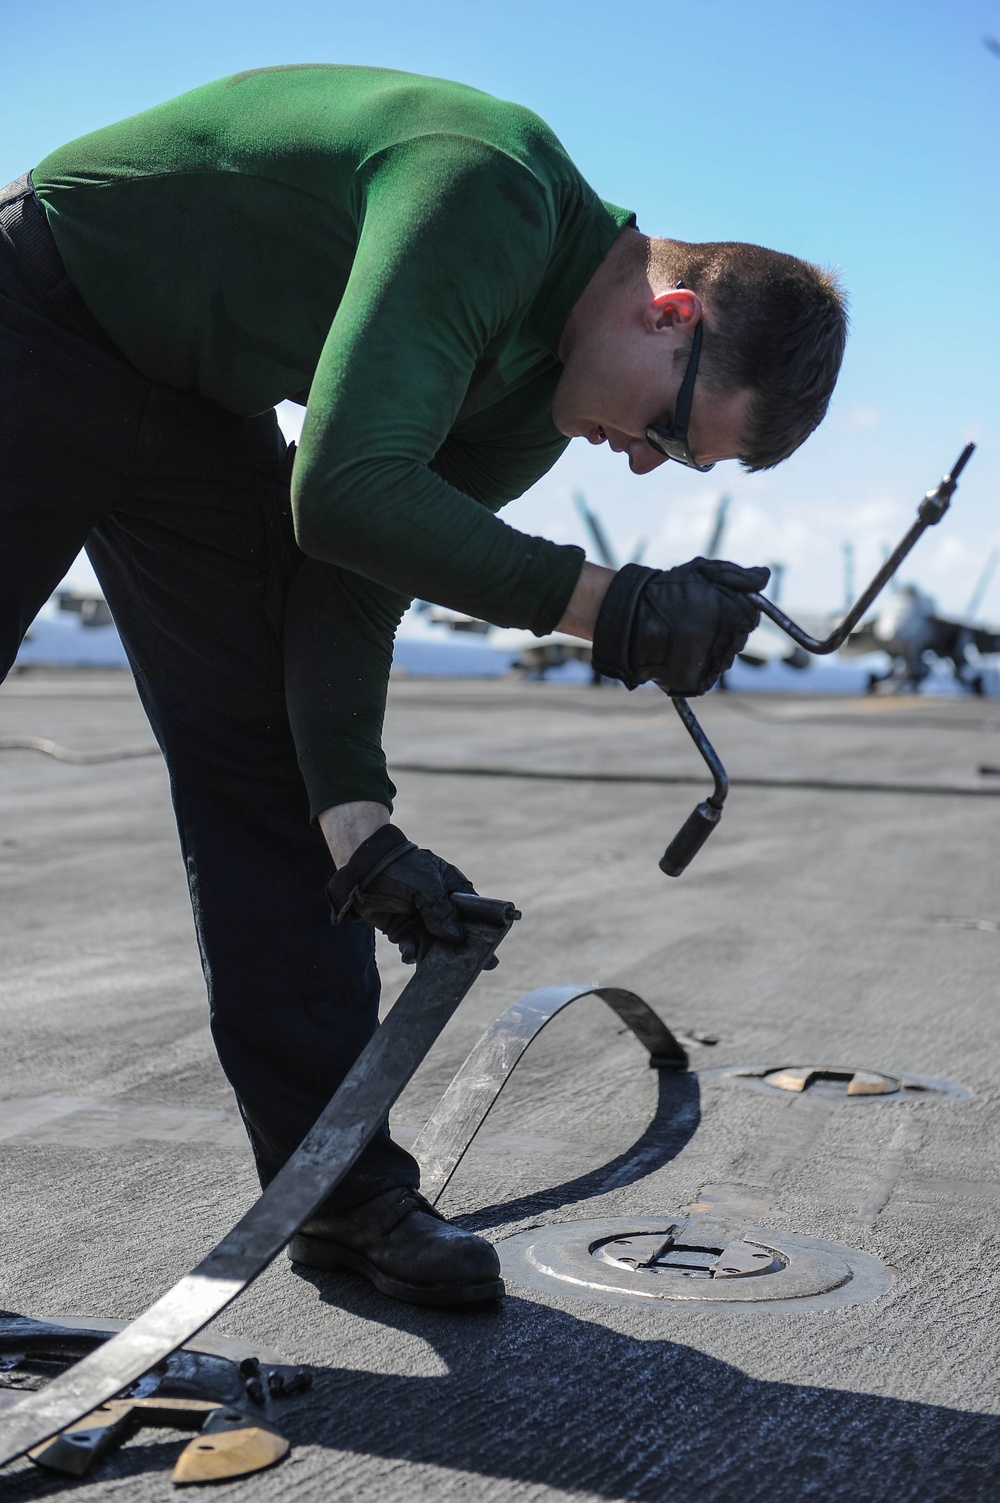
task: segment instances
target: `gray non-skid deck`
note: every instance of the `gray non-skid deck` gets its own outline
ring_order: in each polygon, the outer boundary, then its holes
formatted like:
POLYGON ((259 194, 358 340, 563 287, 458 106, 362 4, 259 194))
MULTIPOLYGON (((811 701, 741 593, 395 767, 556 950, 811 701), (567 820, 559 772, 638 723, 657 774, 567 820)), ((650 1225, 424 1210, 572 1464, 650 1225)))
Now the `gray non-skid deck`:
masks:
MULTIPOLYGON (((666 841, 708 787, 691 744, 662 697, 561 685, 396 681, 386 736, 392 761, 436 770, 397 773, 399 824, 467 869, 482 892, 515 899, 525 915, 503 946, 501 968, 479 982, 396 1109, 399 1136, 413 1136, 483 1027, 521 993, 550 982, 597 981, 637 991, 676 1029, 719 1039, 691 1047, 693 1072, 745 1064, 837 1064, 947 1078, 968 1088, 969 1099, 833 1103, 816 1093, 777 1098, 697 1075, 659 1077, 600 1001, 577 1002, 533 1046, 442 1201, 444 1211, 494 1238, 557 1220, 665 1216, 718 1197, 751 1208, 757 1224, 849 1245, 890 1264, 896 1281, 878 1300, 826 1311, 714 1312, 671 1302, 602 1304, 511 1285, 503 1306, 467 1314, 426 1312, 390 1302, 351 1276, 303 1276, 282 1259, 213 1328, 271 1348, 314 1371, 314 1390, 286 1412, 293 1457, 272 1472, 215 1489, 218 1498, 383 1500, 750 1499, 990 1500, 1000 1487, 997 1309, 1000 887, 998 778, 977 770, 1000 762, 1000 704, 984 700, 712 698, 699 707, 735 782, 723 824, 683 879, 670 881, 655 866, 666 841), (444 774, 442 767, 694 776, 692 786, 444 774), (885 784, 881 792, 779 786, 781 782, 885 784)), ((237 1116, 211 1050, 183 880, 159 757, 74 766, 27 751, 0 751, 0 942, 4 1062, 0 1101, 4 1233, 0 1306, 29 1313, 129 1318, 197 1260, 240 1213, 256 1188, 237 1116)), ((40 735, 81 750, 141 743, 149 737, 127 676, 29 673, 0 688, 0 735, 40 735)), ((161 1435, 132 1443, 75 1488, 87 1498, 167 1499, 177 1442, 161 1435)), ((48 1498, 70 1486, 21 1462, 0 1477, 4 1499, 48 1498)), ((387 1005, 405 977, 392 953, 382 957, 387 1005)))

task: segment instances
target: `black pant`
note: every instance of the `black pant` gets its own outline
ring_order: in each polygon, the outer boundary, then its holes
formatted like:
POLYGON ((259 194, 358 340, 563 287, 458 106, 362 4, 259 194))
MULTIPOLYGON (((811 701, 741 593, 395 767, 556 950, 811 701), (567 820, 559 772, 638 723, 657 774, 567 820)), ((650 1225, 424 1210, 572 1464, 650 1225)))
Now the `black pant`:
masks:
MULTIPOLYGON (((149 382, 104 339, 64 277, 57 285, 27 239, 0 221, 0 680, 8 673, 26 629, 85 543, 121 634, 146 713, 165 757, 208 991, 215 1044, 246 1121, 262 1182, 267 1182, 299 1143, 377 1026, 379 987, 371 928, 353 922, 333 929, 324 889, 333 867, 322 836, 311 826, 286 711, 282 659, 283 614, 289 583, 302 561, 292 537, 289 503, 290 458, 273 414, 243 420, 210 401, 149 382)), ((417 1164, 382 1132, 338 1189, 330 1205, 345 1208, 394 1185, 418 1183, 417 1164)), ((40 206, 33 197, 19 205, 38 244, 40 206)))

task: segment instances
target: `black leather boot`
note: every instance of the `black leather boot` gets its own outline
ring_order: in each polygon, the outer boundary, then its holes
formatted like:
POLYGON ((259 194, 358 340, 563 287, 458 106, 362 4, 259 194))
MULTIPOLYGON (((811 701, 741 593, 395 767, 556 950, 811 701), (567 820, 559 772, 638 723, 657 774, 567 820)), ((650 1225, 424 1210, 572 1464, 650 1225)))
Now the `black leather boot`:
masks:
POLYGON ((505 1292, 497 1254, 492 1245, 477 1235, 452 1226, 415 1189, 400 1186, 339 1214, 322 1213, 306 1224, 288 1246, 291 1260, 319 1270, 345 1266, 365 1276, 382 1292, 396 1299, 426 1306, 463 1305, 501 1298, 505 1292))

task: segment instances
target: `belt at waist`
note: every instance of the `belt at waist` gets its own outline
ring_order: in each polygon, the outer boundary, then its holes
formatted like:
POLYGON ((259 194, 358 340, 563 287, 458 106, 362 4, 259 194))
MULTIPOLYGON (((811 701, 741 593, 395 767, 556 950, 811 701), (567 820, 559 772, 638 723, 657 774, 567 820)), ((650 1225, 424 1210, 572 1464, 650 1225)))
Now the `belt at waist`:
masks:
POLYGON ((0 190, 0 229, 7 237, 31 271, 33 279, 48 296, 61 297, 71 290, 71 285, 45 217, 44 211, 33 190, 29 172, 0 190))
POLYGON ((94 341, 121 358, 117 347, 89 312, 67 273, 41 204, 34 190, 29 172, 0 189, 0 231, 19 257, 34 284, 49 301, 59 304, 61 310, 69 315, 81 331, 94 341))

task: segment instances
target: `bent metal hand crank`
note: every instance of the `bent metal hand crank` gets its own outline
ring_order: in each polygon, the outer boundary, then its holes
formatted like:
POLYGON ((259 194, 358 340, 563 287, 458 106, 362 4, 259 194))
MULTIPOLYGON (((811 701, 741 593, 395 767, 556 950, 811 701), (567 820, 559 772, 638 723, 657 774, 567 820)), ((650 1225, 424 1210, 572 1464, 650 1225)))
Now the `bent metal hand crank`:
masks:
MULTIPOLYGON (((960 476, 975 448, 974 443, 967 443, 953 466, 936 488, 928 492, 918 507, 917 518, 896 548, 890 553, 869 585, 832 633, 823 639, 814 638, 770 601, 758 593, 750 593, 747 598, 799 645, 814 655, 827 655, 839 649, 927 528, 938 523, 946 513, 960 476)), ((730 783, 725 768, 686 699, 659 685, 669 697, 714 778, 714 789, 708 799, 700 802, 670 843, 659 863, 660 869, 668 876, 679 876, 704 844, 720 820, 730 783)))

